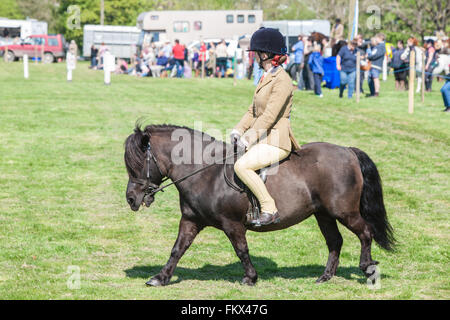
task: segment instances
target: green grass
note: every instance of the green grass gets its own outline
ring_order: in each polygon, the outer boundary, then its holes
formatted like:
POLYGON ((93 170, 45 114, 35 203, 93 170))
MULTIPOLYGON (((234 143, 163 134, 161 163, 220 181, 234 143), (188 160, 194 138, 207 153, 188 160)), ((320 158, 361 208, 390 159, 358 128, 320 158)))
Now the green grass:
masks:
POLYGON ((0 299, 337 299, 450 299, 449 264, 449 202, 450 115, 442 113, 442 99, 438 90, 443 83, 434 83, 434 92, 426 94, 424 104, 416 94, 416 107, 414 115, 407 114, 407 92, 394 92, 392 79, 382 83, 380 99, 362 98, 358 105, 355 100, 339 99, 337 91, 325 90, 323 100, 308 92, 295 92, 292 126, 299 142, 323 141, 361 148, 376 162, 383 180, 386 207, 399 243, 397 253, 388 253, 373 245, 373 257, 380 262, 382 277, 380 290, 370 290, 363 275, 358 268, 360 245, 356 236, 340 225, 344 240, 338 275, 326 284, 316 285, 315 280, 322 272, 327 259, 328 251, 314 217, 283 231, 261 234, 248 232, 250 254, 260 277, 256 287, 240 286, 243 269, 226 236, 219 230, 206 228, 181 260, 169 286, 160 288, 148 288, 143 284, 166 263, 176 236, 180 215, 176 190, 172 188, 157 196, 152 206, 136 213, 131 212, 125 200, 127 176, 123 161, 123 142, 132 131, 136 119, 144 116, 148 123, 170 123, 194 127, 194 121, 203 121, 203 130, 218 129, 224 134, 236 124, 249 105, 254 89, 251 82, 242 79, 234 88, 232 79, 141 79, 125 76, 112 76, 112 86, 104 86, 101 72, 88 70, 86 64, 79 64, 72 83, 65 82, 65 64, 41 65, 30 64, 30 79, 24 81, 21 63, 6 64, 0 61, 0 299), (68 289, 68 266, 80 267, 81 289, 68 289))

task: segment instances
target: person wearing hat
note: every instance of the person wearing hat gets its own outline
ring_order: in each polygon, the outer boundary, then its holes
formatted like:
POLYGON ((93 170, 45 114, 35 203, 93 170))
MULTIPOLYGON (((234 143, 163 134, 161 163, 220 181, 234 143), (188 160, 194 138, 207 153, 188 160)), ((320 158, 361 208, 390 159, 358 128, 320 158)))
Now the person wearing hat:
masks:
POLYGON ((243 183, 247 185, 259 201, 261 208, 260 220, 251 222, 254 226, 267 225, 274 223, 278 223, 280 219, 274 199, 270 196, 264 183, 255 171, 281 161, 289 155, 292 148, 299 149, 300 147, 293 135, 290 125, 290 118, 293 96, 293 88, 291 78, 280 65, 285 62, 287 49, 282 34, 276 29, 262 27, 254 33, 251 39, 249 51, 255 51, 256 60, 264 74, 257 86, 252 102, 247 111, 231 133, 230 139, 239 149, 247 151, 235 162, 234 170, 243 183))

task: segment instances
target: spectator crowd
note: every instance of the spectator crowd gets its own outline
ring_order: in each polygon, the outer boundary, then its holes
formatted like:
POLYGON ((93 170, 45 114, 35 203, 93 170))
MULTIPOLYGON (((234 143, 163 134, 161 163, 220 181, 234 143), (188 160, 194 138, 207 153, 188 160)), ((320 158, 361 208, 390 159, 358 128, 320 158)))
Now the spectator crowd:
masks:
MULTIPOLYGON (((380 97, 380 78, 385 70, 394 74, 396 90, 408 90, 408 85, 410 53, 414 50, 416 59, 415 63, 418 92, 422 86, 422 57, 425 56, 425 87, 428 92, 432 91, 433 71, 438 65, 439 54, 449 54, 449 41, 442 32, 437 33, 437 40, 427 39, 421 47, 416 38, 410 37, 406 43, 402 40, 397 41, 395 46, 388 43, 384 34, 380 33, 369 39, 365 39, 361 33, 348 42, 343 39, 344 28, 339 18, 336 22, 332 28, 330 37, 314 33, 310 35, 299 35, 296 43, 291 46, 291 54, 284 66, 293 79, 293 85, 299 90, 311 90, 319 97, 323 97, 322 86, 325 73, 324 62, 326 58, 335 57, 335 65, 340 77, 339 97, 343 98, 345 90, 348 98, 352 98, 356 90, 357 54, 360 53, 360 92, 364 94, 364 82, 367 81, 369 91, 365 97, 380 97)), ((234 61, 235 56, 230 56, 225 39, 217 43, 200 41, 199 46, 193 46, 189 52, 186 46, 176 40, 172 43, 168 41, 162 44, 152 43, 143 47, 129 62, 118 58, 115 73, 142 77, 174 77, 179 78, 204 77, 232 77, 236 73, 242 73, 240 79, 246 75, 249 80, 253 77, 255 86, 259 82, 263 72, 256 61, 254 51, 242 54, 234 61), (237 68, 232 65, 236 62, 237 68)), ((91 69, 103 69, 103 56, 109 49, 103 44, 98 48, 91 46, 91 69)), ((447 82, 441 90, 444 100, 446 111, 450 111, 450 85, 446 75, 447 82)))

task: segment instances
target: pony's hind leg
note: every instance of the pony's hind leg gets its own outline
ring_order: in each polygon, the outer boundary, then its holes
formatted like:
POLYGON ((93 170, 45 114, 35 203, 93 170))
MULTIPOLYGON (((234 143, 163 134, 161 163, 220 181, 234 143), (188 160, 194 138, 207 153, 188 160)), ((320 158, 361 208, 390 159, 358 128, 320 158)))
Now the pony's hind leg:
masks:
POLYGON ((362 217, 359 212, 342 215, 344 216, 338 220, 357 236, 360 240, 361 244, 361 248, 360 263, 359 267, 364 273, 366 277, 370 277, 375 271, 368 267, 379 263, 371 258, 371 245, 373 236, 371 231, 368 225, 362 217))
POLYGON ((324 272, 316 281, 316 283, 321 283, 330 280, 336 273, 337 268, 339 263, 339 256, 343 241, 342 237, 338 229, 335 218, 330 216, 327 212, 320 212, 315 214, 316 219, 318 223, 320 229, 322 233, 325 238, 329 251, 329 255, 326 267, 324 272))

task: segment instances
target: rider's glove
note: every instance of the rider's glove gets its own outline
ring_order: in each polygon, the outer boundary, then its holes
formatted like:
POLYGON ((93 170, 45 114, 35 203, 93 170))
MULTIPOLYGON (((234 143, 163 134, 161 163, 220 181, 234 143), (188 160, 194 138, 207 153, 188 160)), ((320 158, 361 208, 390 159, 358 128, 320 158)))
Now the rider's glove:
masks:
POLYGON ((241 138, 241 136, 237 130, 233 130, 230 135, 230 139, 232 144, 237 146, 238 149, 243 149, 245 150, 247 146, 247 144, 245 140, 241 138))

